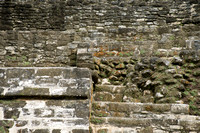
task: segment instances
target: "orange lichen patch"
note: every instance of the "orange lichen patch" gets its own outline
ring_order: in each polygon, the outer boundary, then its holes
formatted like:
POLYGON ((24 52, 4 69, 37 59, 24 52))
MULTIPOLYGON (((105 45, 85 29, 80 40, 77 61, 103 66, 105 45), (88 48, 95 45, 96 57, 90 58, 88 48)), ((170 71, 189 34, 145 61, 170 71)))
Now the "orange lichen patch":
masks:
POLYGON ((125 117, 127 115, 124 113, 118 112, 114 112, 113 111, 112 116, 117 117, 125 117))
POLYGON ((92 55, 96 57, 101 57, 105 55, 105 52, 96 52, 92 55))
POLYGON ((100 46, 99 51, 104 51, 104 49, 105 48, 101 47, 100 46))
POLYGON ((173 54, 174 55, 179 55, 179 52, 178 51, 174 51, 173 54))
POLYGON ((182 79, 179 81, 183 84, 188 85, 190 84, 190 82, 184 79, 182 79))

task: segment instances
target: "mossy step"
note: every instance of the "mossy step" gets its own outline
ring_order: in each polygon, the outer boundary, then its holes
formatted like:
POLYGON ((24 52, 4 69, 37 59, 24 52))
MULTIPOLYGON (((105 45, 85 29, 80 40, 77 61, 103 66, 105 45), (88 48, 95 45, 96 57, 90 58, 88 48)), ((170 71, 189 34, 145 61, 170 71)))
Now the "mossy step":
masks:
POLYGON ((185 104, 161 104, 143 103, 131 103, 125 102, 127 103, 119 102, 106 102, 95 101, 92 105, 93 112, 106 111, 111 117, 112 115, 117 117, 117 113, 120 116, 125 117, 123 116, 130 117, 132 116, 130 115, 139 114, 189 114, 189 105, 185 104))
POLYGON ((96 85, 95 86, 95 92, 102 92, 102 91, 106 92, 115 93, 123 93, 125 89, 125 86, 121 86, 109 85, 102 85, 98 84, 96 85))
POLYGON ((108 92, 95 92, 93 96, 93 99, 96 101, 104 101, 117 102, 121 102, 123 99, 123 94, 121 93, 122 94, 119 93, 115 94, 108 92))
POLYGON ((174 128, 171 126, 178 126, 182 129, 186 129, 192 131, 199 131, 200 129, 200 121, 198 120, 187 120, 173 119, 168 118, 164 119, 156 118, 130 118, 108 117, 103 117, 105 118, 99 117, 91 117, 90 121, 91 123, 92 124, 106 127, 106 125, 108 126, 125 127, 129 127, 133 128, 134 127, 140 127, 157 126, 170 127, 174 128))

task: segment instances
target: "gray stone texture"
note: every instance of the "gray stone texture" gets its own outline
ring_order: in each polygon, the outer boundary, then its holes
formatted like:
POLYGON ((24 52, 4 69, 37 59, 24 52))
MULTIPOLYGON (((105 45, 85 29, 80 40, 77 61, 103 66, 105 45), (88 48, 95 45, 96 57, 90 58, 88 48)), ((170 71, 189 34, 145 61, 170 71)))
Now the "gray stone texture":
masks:
POLYGON ((196 133, 200 132, 200 120, 199 116, 189 115, 189 105, 195 115, 200 112, 196 102, 199 98, 200 93, 198 91, 199 80, 200 18, 200 0, 0 0, 0 67, 5 67, 0 69, 0 132, 21 133, 84 133, 89 132, 89 120, 91 129, 94 133, 155 133, 188 132, 196 133), (181 98, 189 98, 190 105, 182 104, 173 104, 176 102, 182 103, 181 98), (92 87, 92 78, 96 85, 94 89, 94 95, 89 94, 93 92, 92 87), (92 108, 90 111, 89 99, 93 100, 92 108), (91 75, 90 69, 75 67, 84 67, 96 70, 91 75), (94 56, 102 59, 93 59, 94 56), (72 68, 65 68, 69 66, 75 66, 72 68), (145 102, 138 104, 135 102, 145 102), (153 102, 159 103, 161 104, 153 104, 153 102), (90 112, 92 117, 89 119, 90 112), (109 58, 107 61, 105 57, 109 58))
MULTIPOLYGON (((105 53, 105 51, 119 51, 117 52, 128 51, 143 56, 151 55, 156 53, 157 49, 170 49, 174 47, 184 47, 197 50, 199 49, 199 25, 200 21, 199 6, 199 1, 195 0, 190 0, 186 1, 178 0, 174 1, 170 0, 161 1, 157 0, 153 1, 147 0, 128 0, 124 1, 108 0, 101 1, 83 0, 85 1, 71 0, 66 1, 58 0, 54 1, 50 0, 36 1, 31 0, 27 1, 18 0, 14 1, 2 0, 0 3, 0 14, 1 18, 0 23, 0 60, 0 66, 74 66, 94 68, 91 58, 93 54, 97 56, 107 56, 113 53, 105 53)), ((173 51, 166 55, 170 57, 173 51)))
POLYGON ((0 71, 2 71, 1 84, 2 91, 1 96, 69 96, 73 97, 74 96, 85 97, 89 97, 90 93, 91 85, 90 71, 86 68, 75 68, 53 67, 47 68, 41 67, 31 67, 29 68, 20 67, 16 68, 0 68, 0 71))

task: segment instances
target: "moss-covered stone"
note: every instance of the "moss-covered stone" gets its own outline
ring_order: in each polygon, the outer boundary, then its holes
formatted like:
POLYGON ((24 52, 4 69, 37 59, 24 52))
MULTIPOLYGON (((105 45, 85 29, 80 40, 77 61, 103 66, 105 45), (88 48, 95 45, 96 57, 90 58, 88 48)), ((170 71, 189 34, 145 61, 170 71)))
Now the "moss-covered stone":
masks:
POLYGON ((36 75, 37 76, 51 76, 49 77, 60 76, 62 74, 62 70, 60 69, 38 69, 36 75))
POLYGON ((156 101, 156 103, 174 103, 179 99, 175 97, 165 97, 167 98, 163 98, 161 99, 156 101))
MULTIPOLYGON (((0 120, 0 127, 3 127, 10 128, 14 125, 14 121, 8 120, 0 120)), ((1 130, 0 129, 0 131, 1 131, 1 130)))
POLYGON ((175 79, 168 79, 164 81, 166 82, 164 83, 169 84, 176 84, 178 81, 175 79))
POLYGON ((146 127, 138 132, 139 133, 153 133, 153 128, 149 126, 150 127, 146 127))
POLYGON ((103 124, 105 121, 105 119, 101 118, 92 117, 91 119, 90 117, 90 122, 94 124, 103 124))
POLYGON ((93 115, 97 117, 107 117, 109 114, 105 111, 101 110, 99 111, 95 110, 97 111, 92 112, 92 116, 93 115))
POLYGON ((168 104, 154 104, 156 105, 152 104, 147 105, 149 104, 145 105, 144 104, 143 108, 146 112, 147 111, 158 113, 170 112, 171 106, 168 104))
POLYGON ((129 119, 123 118, 109 118, 108 121, 111 125, 118 126, 128 127, 139 126, 150 126, 151 122, 151 120, 149 119, 131 119, 127 118, 129 119))
POLYGON ((101 63, 101 59, 97 58, 94 58, 94 63, 97 63, 95 64, 100 65, 101 63))
POLYGON ((198 76, 200 76, 200 70, 196 71, 195 72, 194 70, 193 75, 197 77, 198 76))
POLYGON ((49 88, 39 88, 25 87, 24 89, 17 92, 15 92, 11 93, 11 92, 5 95, 14 95, 29 96, 39 96, 50 95, 49 88))
POLYGON ((22 100, 0 100, 0 106, 3 107, 17 108, 21 108, 25 106, 26 104, 26 102, 22 100))
POLYGON ((112 72, 112 68, 109 66, 104 64, 100 64, 100 68, 104 70, 109 73, 110 72, 112 72))
POLYGON ((124 69, 125 68, 125 64, 123 63, 118 64, 115 68, 118 69, 124 69))
MULTIPOLYGON (((82 129, 74 129, 73 128, 72 133, 88 133, 89 131, 90 130, 82 129)), ((52 133, 53 133, 53 132, 52 131, 52 133)))
POLYGON ((96 132, 99 133, 108 133, 108 129, 100 129, 96 132))

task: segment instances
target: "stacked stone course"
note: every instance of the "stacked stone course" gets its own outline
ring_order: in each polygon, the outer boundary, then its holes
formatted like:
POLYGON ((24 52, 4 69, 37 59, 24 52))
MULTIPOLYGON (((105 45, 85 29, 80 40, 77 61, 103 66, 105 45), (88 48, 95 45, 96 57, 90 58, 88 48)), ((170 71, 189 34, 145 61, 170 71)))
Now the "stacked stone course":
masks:
POLYGON ((143 133, 147 132, 164 133, 178 133, 187 132, 196 133, 200 132, 199 104, 200 98, 200 54, 200 0, 194 0, 76 0, 0 0, 0 68, 0 132, 21 133, 84 133, 89 132, 98 133, 143 133), (78 67, 85 67, 91 69, 80 68, 78 67), (91 118, 88 116, 91 112, 91 118))
POLYGON ((19 133, 64 133, 69 132, 73 133, 82 132, 89 132, 89 108, 91 83, 90 71, 88 69, 71 67, 70 68, 58 67, 9 67, 5 68, 0 68, 1 75, 0 80, 1 78, 0 111, 0 132, 19 133))

